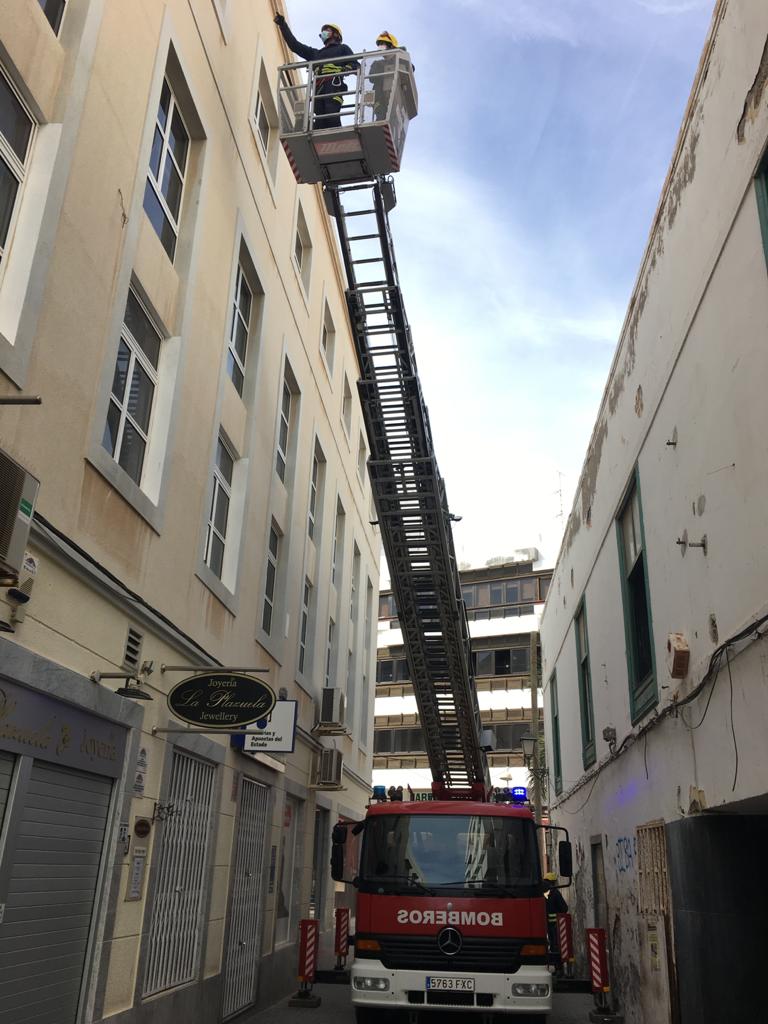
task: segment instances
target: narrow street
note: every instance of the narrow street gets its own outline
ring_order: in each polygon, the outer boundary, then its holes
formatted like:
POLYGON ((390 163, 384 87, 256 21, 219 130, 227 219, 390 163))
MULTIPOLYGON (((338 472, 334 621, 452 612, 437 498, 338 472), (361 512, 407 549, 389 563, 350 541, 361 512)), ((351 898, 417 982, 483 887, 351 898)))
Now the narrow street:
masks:
MULTIPOLYGON (((346 986, 332 985, 316 985, 314 991, 323 1001, 318 1009, 290 1008, 287 999, 244 1020, 242 1024, 354 1024, 354 1013, 351 1006, 349 990, 346 986)), ((593 1006, 592 997, 585 995, 555 994, 554 1011, 547 1020, 547 1024, 588 1024, 590 1010, 593 1006)), ((451 1021, 458 1023, 470 1017, 451 1014, 451 1021)), ((515 1018, 510 1017, 510 1023, 514 1024, 515 1018)), ((444 1021, 447 1016, 440 1015, 444 1021)), ((476 1014, 471 1018, 477 1020, 476 1014)))

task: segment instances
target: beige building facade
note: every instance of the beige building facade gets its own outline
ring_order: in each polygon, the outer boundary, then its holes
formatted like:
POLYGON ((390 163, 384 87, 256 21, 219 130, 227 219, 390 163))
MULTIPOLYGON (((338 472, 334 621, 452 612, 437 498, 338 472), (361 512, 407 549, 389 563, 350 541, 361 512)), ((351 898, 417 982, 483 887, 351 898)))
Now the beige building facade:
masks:
POLYGON ((365 435, 355 385, 357 370, 333 228, 316 187, 297 185, 277 139, 276 68, 288 59, 266 0, 141 0, 125 5, 106 0, 8 0, 0 6, 0 400, 40 395, 41 405, 0 404, 0 507, 13 501, 8 480, 20 467, 40 483, 18 588, 0 587, 0 961, 0 1021, 17 1021, 20 1007, 33 1007, 37 1024, 226 1020, 274 1000, 295 986, 298 920, 314 914, 330 930, 335 902, 345 899, 328 877, 329 831, 337 817, 356 817, 366 804, 371 779, 379 539, 373 526, 365 435), (226 736, 196 733, 171 714, 165 696, 185 676, 218 666, 257 669, 274 692, 298 705, 294 751, 246 756, 226 736), (126 680, 91 677, 112 672, 136 676, 150 701, 116 695, 126 680), (319 719, 336 720, 344 703, 343 729, 318 730, 319 719))

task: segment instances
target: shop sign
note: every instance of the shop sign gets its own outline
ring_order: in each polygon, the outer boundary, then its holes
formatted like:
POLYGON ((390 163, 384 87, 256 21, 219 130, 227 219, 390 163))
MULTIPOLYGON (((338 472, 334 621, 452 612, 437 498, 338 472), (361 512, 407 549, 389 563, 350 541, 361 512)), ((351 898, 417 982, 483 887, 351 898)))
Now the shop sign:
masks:
POLYGON ((232 736, 232 745, 240 749, 246 754, 284 752, 293 752, 295 748, 295 738, 298 701, 279 700, 269 716, 252 725, 240 736, 232 736))
POLYGON ((122 774, 126 737, 126 729, 45 694, 16 684, 0 675, 0 748, 20 755, 28 755, 73 768, 116 778, 122 774))
POLYGON ((178 683, 167 696, 167 702, 170 710, 175 716, 188 724, 223 731, 236 729, 267 718, 275 705, 276 697, 270 686, 262 681, 247 675, 222 671, 201 674, 189 677, 178 683))

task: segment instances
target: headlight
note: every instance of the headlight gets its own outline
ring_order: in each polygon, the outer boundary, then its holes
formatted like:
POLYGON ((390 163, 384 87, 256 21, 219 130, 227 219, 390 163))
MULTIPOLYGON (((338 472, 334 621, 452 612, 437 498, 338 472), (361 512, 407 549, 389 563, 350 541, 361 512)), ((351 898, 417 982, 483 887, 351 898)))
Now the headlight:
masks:
POLYGON ((550 992, 550 986, 547 984, 536 984, 516 983, 512 985, 512 991, 514 995, 522 997, 547 997, 550 992))
POLYGON ((354 988, 361 991, 388 991, 390 986, 389 980, 385 978, 376 977, 354 976, 354 988))

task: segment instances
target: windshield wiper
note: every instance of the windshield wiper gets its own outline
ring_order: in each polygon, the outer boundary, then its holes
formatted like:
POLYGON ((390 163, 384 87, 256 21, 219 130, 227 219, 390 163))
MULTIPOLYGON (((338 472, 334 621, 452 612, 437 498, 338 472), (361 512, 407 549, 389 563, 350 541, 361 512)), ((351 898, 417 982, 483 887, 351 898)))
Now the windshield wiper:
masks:
POLYGON ((429 895, 434 895, 433 890, 417 879, 405 874, 392 874, 385 876, 370 876, 364 880, 372 884, 391 882, 406 882, 410 885, 429 895))
POLYGON ((436 888, 466 888, 474 886, 511 896, 516 896, 520 895, 521 887, 509 885, 493 881, 478 879, 462 879, 454 882, 436 883, 436 888))
POLYGON ((517 886, 486 880, 481 883, 483 888, 511 896, 520 896, 523 888, 523 886, 517 886))

